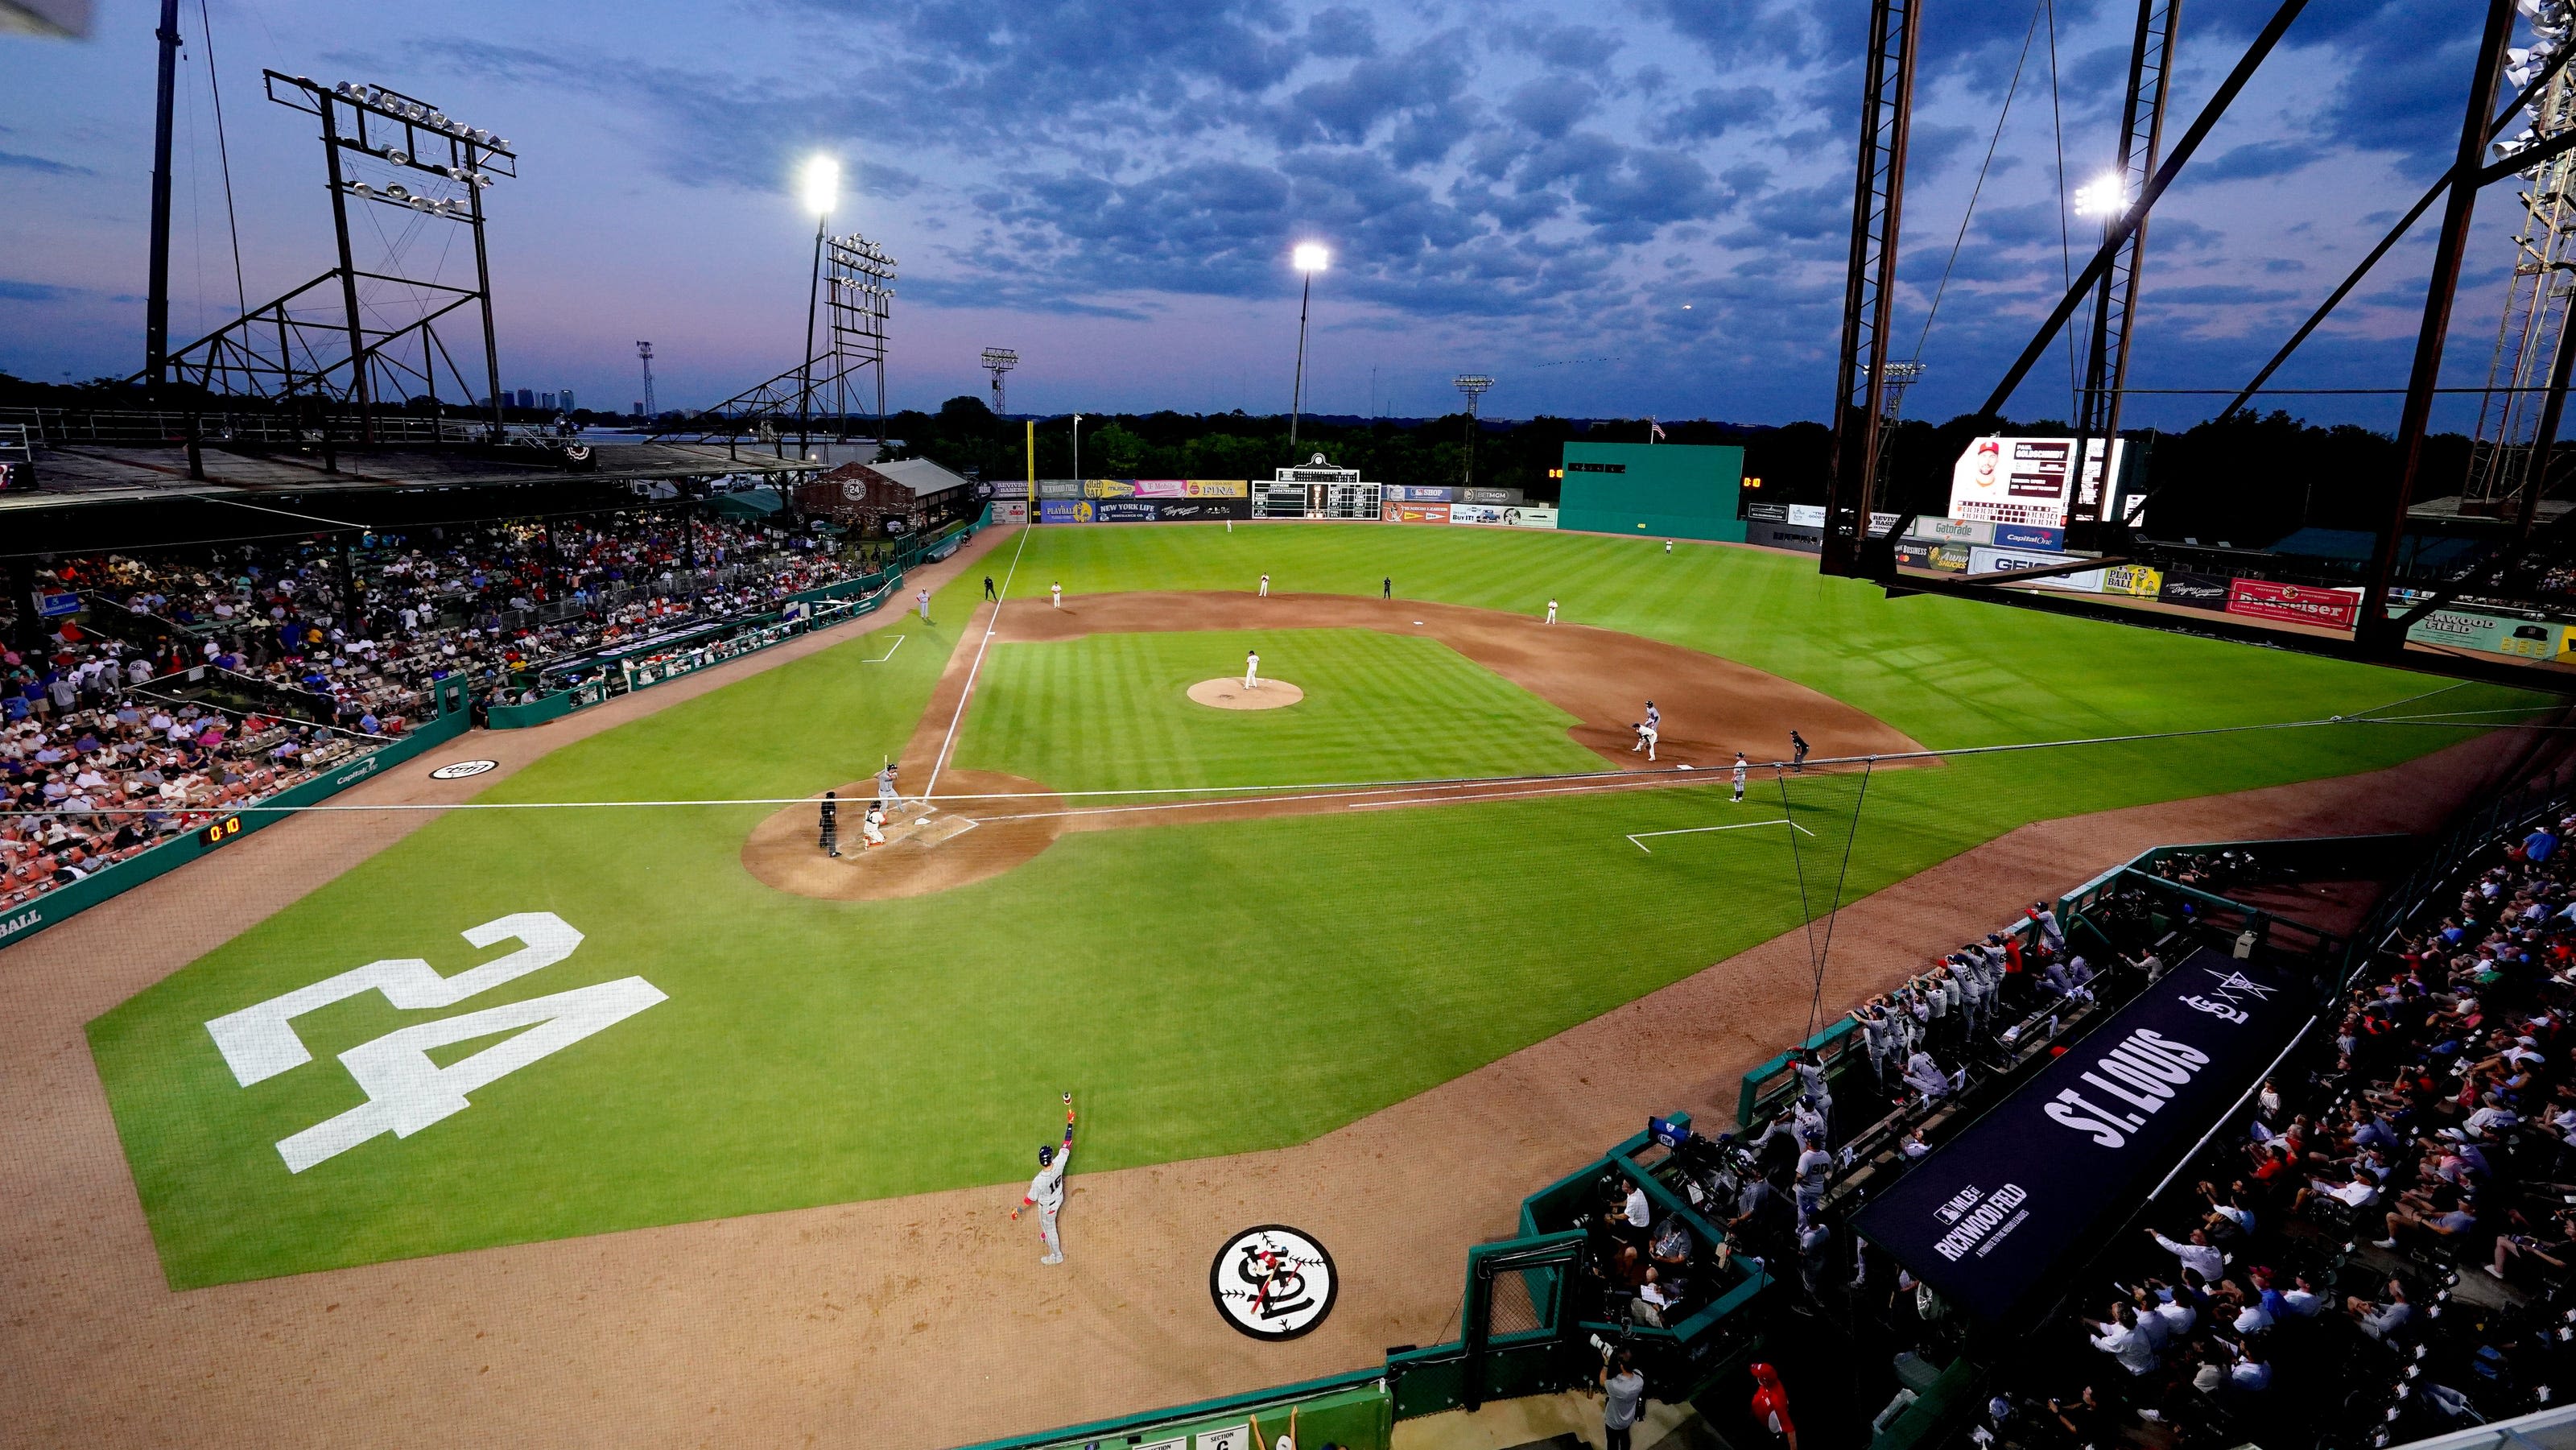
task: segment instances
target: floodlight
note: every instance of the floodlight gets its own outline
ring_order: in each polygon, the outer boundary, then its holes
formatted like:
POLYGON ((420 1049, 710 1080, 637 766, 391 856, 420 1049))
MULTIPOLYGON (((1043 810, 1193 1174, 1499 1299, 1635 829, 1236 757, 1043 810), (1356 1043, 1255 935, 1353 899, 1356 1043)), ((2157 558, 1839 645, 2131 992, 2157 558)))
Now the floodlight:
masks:
POLYGON ((836 207, 840 168, 835 158, 817 155, 806 162, 801 173, 801 188, 804 207, 820 216, 829 215, 836 207))
POLYGON ((409 154, 397 146, 387 145, 380 150, 379 155, 388 162, 398 166, 408 164, 412 158, 409 154))
POLYGON ((1325 270, 1329 262, 1329 251, 1321 244, 1307 243, 1297 245, 1292 252, 1292 264, 1298 271, 1309 273, 1325 270))
POLYGON ((2105 173, 2087 185, 2077 189, 2072 198, 2073 211, 2080 216, 2116 216, 2127 208, 2125 179, 2116 173, 2105 173))
POLYGON ((390 183, 384 189, 384 195, 395 201, 405 201, 409 199, 410 195, 408 188, 399 183, 390 183))

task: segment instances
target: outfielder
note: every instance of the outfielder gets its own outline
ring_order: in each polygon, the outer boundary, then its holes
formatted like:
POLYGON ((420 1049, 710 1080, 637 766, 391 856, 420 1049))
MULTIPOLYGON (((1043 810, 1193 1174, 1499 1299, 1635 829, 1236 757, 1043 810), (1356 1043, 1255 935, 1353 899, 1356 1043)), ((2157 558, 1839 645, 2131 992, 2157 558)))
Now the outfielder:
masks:
POLYGON ((1266 572, 1260 575, 1258 597, 1265 598, 1269 596, 1270 588, 1270 577, 1266 572))
POLYGON ((1243 684, 1247 690, 1257 688, 1259 684, 1258 674, 1259 658, 1257 650, 1248 651, 1243 684))
POLYGON ((1544 623, 1552 625, 1557 622, 1559 605, 1557 599, 1551 598, 1547 604, 1546 615, 1544 623))
POLYGON ((1740 803, 1744 800, 1749 767, 1745 755, 1739 750, 1735 755, 1732 771, 1733 794, 1730 803, 1740 803))
POLYGON ((1037 1210, 1040 1232, 1049 1252, 1040 1261, 1050 1265, 1063 1263, 1063 1257, 1057 1219, 1064 1200, 1063 1180, 1067 1169, 1074 1135, 1075 1112, 1070 1091, 1062 1094, 1067 1115, 1061 1146, 1041 1145, 1038 1150, 1040 1170, 1033 1178, 1020 1206, 1012 1210, 1011 1217, 1016 1222, 1023 1208, 1034 1206, 1037 1210))

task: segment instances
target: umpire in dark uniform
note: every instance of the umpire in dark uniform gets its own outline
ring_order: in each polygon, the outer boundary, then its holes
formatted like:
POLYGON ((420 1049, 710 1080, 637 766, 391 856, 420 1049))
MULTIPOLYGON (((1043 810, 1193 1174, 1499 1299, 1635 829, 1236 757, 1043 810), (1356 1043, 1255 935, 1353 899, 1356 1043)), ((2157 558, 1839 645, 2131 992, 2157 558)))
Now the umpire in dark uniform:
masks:
POLYGON ((836 791, 827 791, 821 802, 819 814, 819 845, 828 856, 838 858, 841 854, 837 846, 837 806, 836 791))

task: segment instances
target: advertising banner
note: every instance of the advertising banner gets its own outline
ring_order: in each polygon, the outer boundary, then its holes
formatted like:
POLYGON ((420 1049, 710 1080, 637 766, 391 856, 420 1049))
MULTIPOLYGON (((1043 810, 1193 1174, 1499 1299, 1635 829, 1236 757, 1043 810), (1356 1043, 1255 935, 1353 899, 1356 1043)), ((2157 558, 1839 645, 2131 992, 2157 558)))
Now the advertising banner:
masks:
MULTIPOLYGON (((1982 574, 2036 568, 2079 562, 2077 556, 2042 551, 2009 549, 1987 546, 1975 546, 1970 549, 1970 574, 1982 574)), ((2056 575, 2019 582, 2025 587, 2037 587, 2069 592, 2101 593, 2104 587, 2103 569, 2089 569, 2069 574, 2056 575)))
POLYGON ((1187 483, 1182 480, 1152 480, 1141 479, 1132 481, 1133 496, 1140 498, 1178 498, 1187 496, 1187 483))
POLYGON ((1123 522, 1156 522, 1159 516, 1159 504, 1150 502, 1111 499, 1094 502, 1091 506, 1094 522, 1106 523, 1123 522))
MULTIPOLYGON (((1989 436, 1972 441, 1955 466, 1948 513, 1949 518, 2062 529, 2067 521, 2074 482, 2072 462, 2076 439, 1989 436)), ((2097 508, 2102 485, 2103 439, 2089 441, 2083 474, 2082 499, 2088 512, 2097 508)), ((2128 445, 2117 441, 2109 450, 2113 479, 2117 479, 2128 445)))
POLYGON ((1971 563, 1971 546, 1957 544, 1916 542, 1899 542, 1895 547, 1898 564, 1910 567, 1935 569, 1953 572, 1967 572, 1971 563))
POLYGON ((1788 523, 1789 506, 1784 504, 1760 503, 1747 502, 1743 507, 1743 516, 1747 521, 1777 524, 1788 523))
POLYGON ((1995 543, 1993 524, 1987 521, 1938 518, 1918 518, 1909 529, 1908 538, 1934 543, 1965 545, 1983 545, 1995 543))
POLYGON ((1413 503, 1383 502, 1382 507, 1382 521, 1392 523, 1445 523, 1449 521, 1451 505, 1443 503, 1413 503))
POLYGON ((997 500, 991 506, 991 523, 998 525, 1023 525, 1029 522, 1031 505, 1026 500, 997 500))
POLYGON ((2141 565, 2122 565, 2105 570, 2103 577, 2103 593, 2143 598, 2158 598, 2163 576, 2161 571, 2151 566, 2141 565))
MULTIPOLYGON (((2554 659, 2562 651, 2568 630, 2565 625, 2457 608, 2447 608, 2431 612, 2408 627, 2407 637, 2410 643, 2475 650, 2526 659, 2554 659)), ((2402 611, 2392 604, 2390 611, 2392 616, 2402 611)))
POLYGON ((1244 480, 1193 480, 1184 481, 1184 496, 1191 498, 1250 498, 1250 483, 1244 480))
POLYGON ((2001 523, 1995 523, 1993 527, 1992 544, 2001 547, 2042 550, 2060 550, 2065 545, 2065 531, 2061 528, 2049 528, 2001 523))
POLYGON ((1554 506, 1523 505, 1503 508, 1502 523, 1508 527, 1554 529, 1559 527, 1560 510, 1554 506))
POLYGON ((1040 479, 1037 485, 1037 498, 1041 500, 1053 500, 1076 499, 1082 497, 1083 482, 1077 479, 1040 479))
POLYGON ((1382 494, 1382 502, 1415 503, 1447 503, 1452 502, 1457 490, 1450 486, 1415 486, 1385 485, 1382 494))
POLYGON ((1459 502, 1495 505, 1520 505, 1524 500, 1524 490, 1512 488, 1467 487, 1460 490, 1459 502))
POLYGON ((2274 622, 2289 622, 2341 629, 2352 629, 2357 623, 2362 590, 2287 584, 2240 578, 2231 583, 2224 612, 2274 622))
POLYGON ((1093 505, 1089 501, 1042 499, 1039 504, 1041 524, 1088 523, 1093 521, 1093 505))
POLYGON ((1456 524, 1491 525, 1499 526, 1502 522, 1505 509, 1500 506, 1474 503, 1457 503, 1449 506, 1449 523, 1456 524))
POLYGON ((1250 497, 1193 499, 1160 502, 1155 505, 1160 521, 1170 522, 1233 519, 1250 519, 1252 514, 1250 497))
POLYGON ((1082 496, 1091 499, 1113 498, 1135 497, 1135 481, 1126 479, 1087 479, 1082 481, 1082 496))
POLYGON ((1821 505, 1788 505, 1786 522, 1793 527, 1822 529, 1826 523, 1826 509, 1821 505))
POLYGON ((2232 578, 2226 575, 2170 570, 2164 572, 2156 596, 2160 603, 2219 612, 2225 612, 2232 578))
POLYGON ((2226 1115, 2308 1017, 2300 985, 2264 961, 2239 961, 2204 948, 2170 971, 1993 1109, 1917 1164, 1858 1214, 1854 1226, 1947 1300, 1992 1323, 2045 1308, 2102 1247, 2105 1234, 2226 1115))

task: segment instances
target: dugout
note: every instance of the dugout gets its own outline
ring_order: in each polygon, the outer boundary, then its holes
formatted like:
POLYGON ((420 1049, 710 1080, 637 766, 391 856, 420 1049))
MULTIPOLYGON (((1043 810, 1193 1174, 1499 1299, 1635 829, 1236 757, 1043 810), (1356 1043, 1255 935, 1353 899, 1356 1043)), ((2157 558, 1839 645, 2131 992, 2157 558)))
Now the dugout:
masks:
POLYGON ((1744 449, 1735 446, 1570 442, 1562 445, 1562 492, 1559 528, 1639 536, 1743 542, 1747 532, 1736 508, 1743 475, 1744 449))

